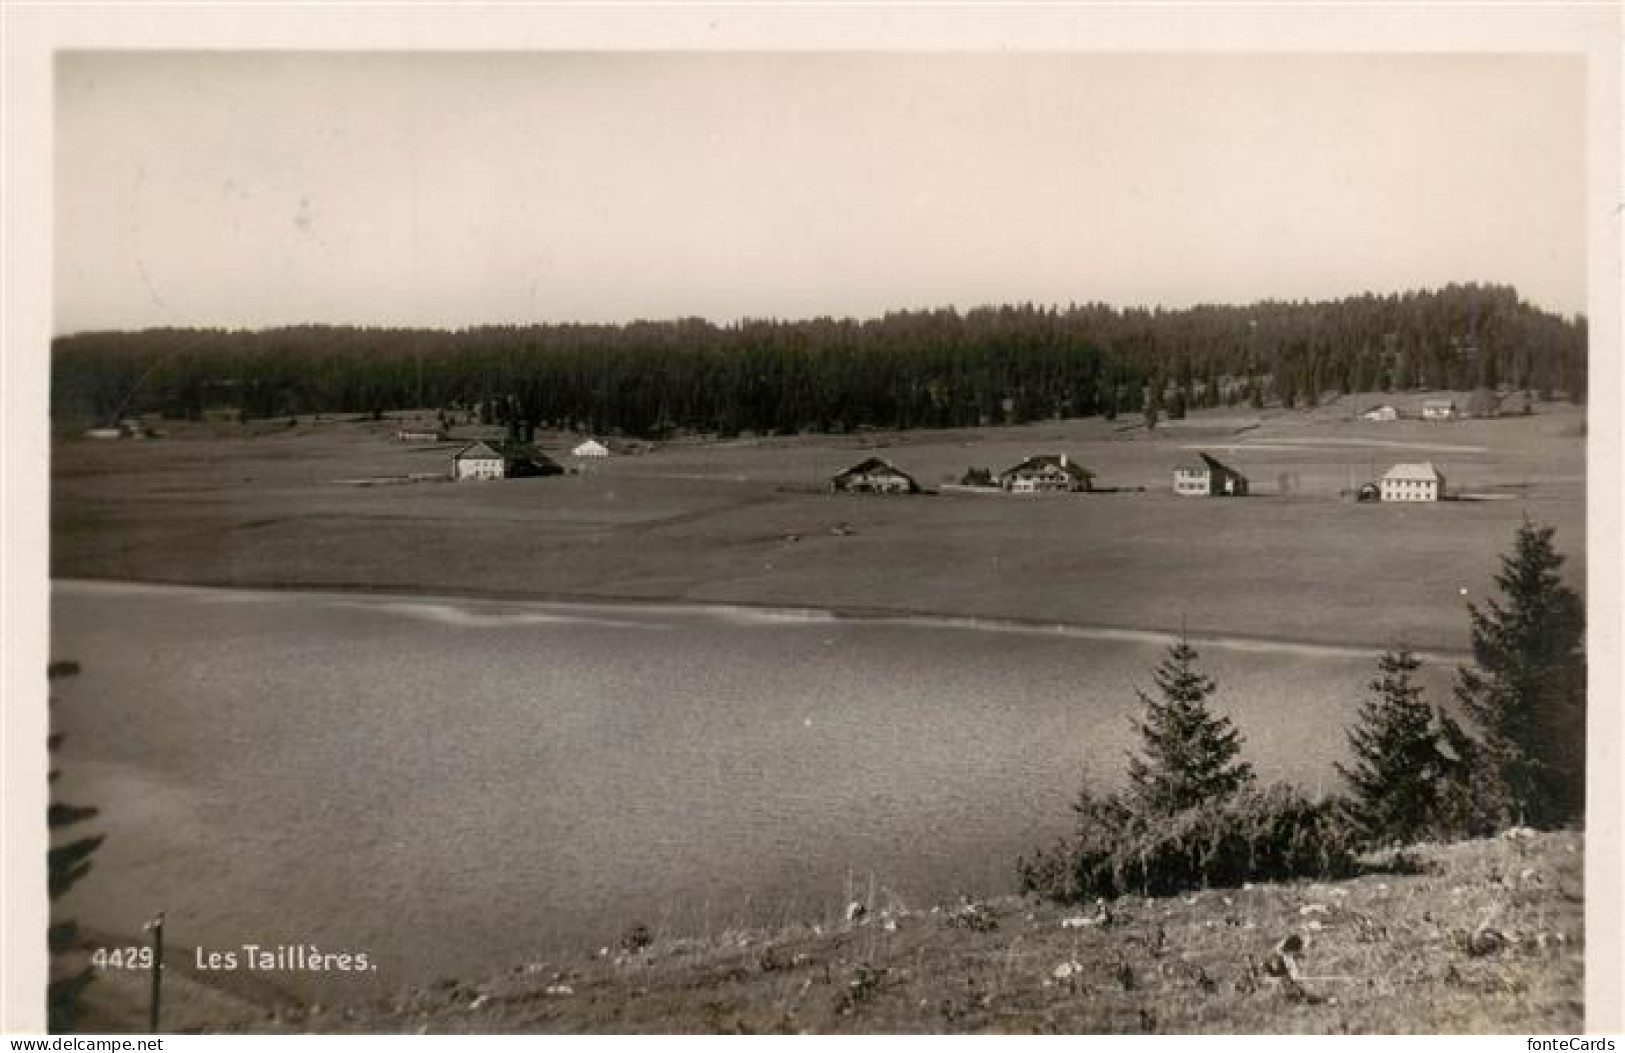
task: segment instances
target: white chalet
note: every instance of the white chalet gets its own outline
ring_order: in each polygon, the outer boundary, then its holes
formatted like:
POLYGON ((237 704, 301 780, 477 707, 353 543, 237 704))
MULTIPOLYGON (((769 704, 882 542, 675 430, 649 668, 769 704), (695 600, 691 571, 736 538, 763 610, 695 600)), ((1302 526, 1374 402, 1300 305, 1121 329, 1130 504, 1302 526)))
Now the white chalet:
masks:
POLYGON ((1386 502, 1435 502, 1442 499, 1446 480, 1430 462, 1396 464, 1384 474, 1380 481, 1381 501, 1386 502))
POLYGON ((1071 461, 1066 454, 1032 456, 998 475, 998 484, 1004 489, 1013 493, 1078 492, 1091 490, 1094 476, 1089 470, 1071 461))

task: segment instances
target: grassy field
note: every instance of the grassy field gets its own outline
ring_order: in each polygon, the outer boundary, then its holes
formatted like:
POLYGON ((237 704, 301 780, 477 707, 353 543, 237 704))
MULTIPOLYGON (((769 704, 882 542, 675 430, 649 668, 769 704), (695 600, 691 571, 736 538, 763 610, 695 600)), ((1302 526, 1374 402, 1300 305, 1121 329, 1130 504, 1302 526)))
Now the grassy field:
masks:
MULTIPOLYGON (((177 952, 166 1026, 175 1029, 348 1032, 1101 1033, 1572 1033, 1580 1030, 1585 931, 1581 897, 1583 845, 1579 834, 1556 833, 1408 849, 1405 867, 1382 866, 1347 882, 1251 886, 1162 899, 1123 898, 1102 911, 1012 898, 929 907, 904 903, 879 888, 853 890, 860 916, 839 905, 825 919, 772 930, 731 930, 700 938, 633 934, 593 954, 527 964, 496 978, 453 978, 374 1001, 345 1005, 299 1005, 239 974, 199 976, 177 952), (1295 937, 1302 945, 1288 966, 1277 950, 1295 937)), ((140 1020, 143 974, 109 974, 91 988, 87 1027, 129 1031, 140 1020)))
MULTIPOLYGON (((1523 515, 1553 524, 1574 585, 1584 586, 1584 415, 1573 406, 1540 405, 1537 415, 1486 421, 1373 423, 1350 418, 1364 398, 1307 411, 1213 411, 1148 432, 1136 421, 1058 421, 1015 428, 682 442, 583 465, 582 474, 481 484, 358 485, 355 480, 445 471, 454 445, 393 443, 397 421, 300 420, 239 426, 174 424, 164 440, 105 442, 63 437, 52 452, 52 574, 207 584, 333 587, 480 595, 665 599, 950 614, 1209 633, 1450 649, 1466 645, 1465 599, 1480 598, 1523 515), (1026 498, 967 494, 885 498, 823 493, 829 475, 870 454, 885 456, 933 488, 977 465, 999 469, 1036 452, 1066 452, 1098 473, 1097 486, 1145 491, 1026 498), (1426 506, 1354 505, 1338 495, 1397 461, 1433 459, 1455 490, 1498 498, 1426 506), (1239 502, 1174 497, 1170 468, 1198 448, 1248 473, 1256 496, 1239 502)), ((542 444, 566 463, 572 436, 546 435, 542 444)))

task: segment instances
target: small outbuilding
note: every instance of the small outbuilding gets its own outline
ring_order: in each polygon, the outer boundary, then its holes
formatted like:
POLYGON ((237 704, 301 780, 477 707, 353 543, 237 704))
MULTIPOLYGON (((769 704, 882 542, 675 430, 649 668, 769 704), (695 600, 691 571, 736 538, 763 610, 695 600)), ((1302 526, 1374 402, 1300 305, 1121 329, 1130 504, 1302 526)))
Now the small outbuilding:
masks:
POLYGON ((999 474, 998 480, 1000 487, 1012 493, 1067 492, 1083 492, 1091 489, 1094 476, 1089 470, 1071 461, 1067 454, 1047 455, 1032 456, 999 474))
POLYGON ((1174 469, 1174 493, 1185 496, 1247 496, 1249 484, 1247 478, 1239 472, 1204 453, 1198 453, 1197 459, 1180 465, 1174 469))
POLYGON ((1364 419, 1370 421, 1390 422, 1399 419, 1398 410, 1393 405, 1383 404, 1369 409, 1362 414, 1364 419))
POLYGON ((571 452, 573 456, 585 458, 602 458, 610 456, 610 450, 606 445, 590 438, 573 448, 571 452))
POLYGON ((400 442, 435 442, 442 441, 445 437, 437 430, 418 427, 403 427, 396 432, 396 440, 400 442))
POLYGON ((834 492, 869 493, 918 493, 920 488, 913 478, 884 459, 871 457, 835 475, 830 486, 834 492))
POLYGON ((1460 415, 1454 400, 1445 399, 1429 399, 1424 401, 1421 417, 1425 420, 1454 420, 1460 415))
POLYGON ((1382 502, 1436 502, 1443 498, 1446 480, 1431 462, 1397 464, 1388 470, 1380 480, 1382 502))

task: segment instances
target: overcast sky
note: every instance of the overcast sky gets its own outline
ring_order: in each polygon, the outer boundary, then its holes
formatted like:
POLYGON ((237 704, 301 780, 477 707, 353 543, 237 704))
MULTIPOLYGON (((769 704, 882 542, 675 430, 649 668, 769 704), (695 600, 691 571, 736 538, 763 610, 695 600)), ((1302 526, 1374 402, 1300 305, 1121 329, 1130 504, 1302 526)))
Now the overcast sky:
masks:
POLYGON ((56 331, 165 325, 257 326, 309 322, 458 326, 499 322, 874 315, 893 308, 1016 302, 1142 305, 1321 297, 1475 281, 1514 283, 1528 300, 1565 313, 1584 309, 1585 94, 1581 59, 1533 56, 701 54, 62 54, 56 72, 56 331))

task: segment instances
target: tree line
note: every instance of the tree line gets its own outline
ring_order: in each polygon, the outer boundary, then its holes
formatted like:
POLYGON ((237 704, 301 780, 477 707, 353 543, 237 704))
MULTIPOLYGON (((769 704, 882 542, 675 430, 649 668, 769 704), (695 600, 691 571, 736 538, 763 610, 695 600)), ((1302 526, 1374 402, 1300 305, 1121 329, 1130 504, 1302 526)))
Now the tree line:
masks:
POLYGON ((1511 386, 1541 397, 1585 398, 1587 320, 1560 316, 1526 303, 1508 285, 1450 285, 1440 289, 1319 301, 1267 301, 1241 306, 1202 305, 1180 310, 1026 304, 891 312, 874 319, 743 320, 720 325, 698 318, 627 323, 482 326, 458 331, 311 325, 260 330, 180 329, 79 333, 53 341, 52 407, 59 416, 89 416, 103 422, 144 412, 194 420, 210 408, 231 408, 256 419, 320 412, 375 413, 416 407, 457 411, 500 422, 513 416, 534 425, 656 438, 678 431, 721 434, 959 427, 1085 416, 1150 413, 1178 418, 1188 409, 1236 404, 1314 406, 1329 394, 1511 386))

